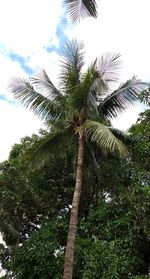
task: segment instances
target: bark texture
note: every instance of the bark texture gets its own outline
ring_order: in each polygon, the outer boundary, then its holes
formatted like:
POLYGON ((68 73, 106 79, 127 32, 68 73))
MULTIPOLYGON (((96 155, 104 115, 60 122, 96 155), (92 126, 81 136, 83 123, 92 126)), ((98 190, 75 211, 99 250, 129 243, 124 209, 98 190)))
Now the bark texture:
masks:
POLYGON ((84 140, 83 136, 80 135, 79 138, 78 156, 77 163, 77 167, 76 180, 74 194, 73 198, 72 205, 70 220, 68 235, 67 242, 66 252, 65 256, 64 273, 64 279, 72 279, 73 272, 74 252, 74 248, 76 235, 77 231, 78 215, 79 204, 81 193, 82 186, 83 168, 84 147, 84 140))

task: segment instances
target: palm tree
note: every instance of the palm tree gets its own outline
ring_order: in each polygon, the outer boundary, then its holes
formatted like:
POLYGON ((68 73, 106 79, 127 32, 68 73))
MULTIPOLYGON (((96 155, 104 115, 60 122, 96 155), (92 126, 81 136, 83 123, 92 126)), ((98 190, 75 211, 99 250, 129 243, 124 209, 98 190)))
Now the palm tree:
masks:
POLYGON ((43 119, 50 128, 50 136, 45 138, 41 145, 34 154, 33 161, 42 163, 46 161, 48 155, 54 147, 63 146, 68 137, 71 145, 74 139, 78 148, 78 152, 76 172, 76 179, 73 199, 72 204, 70 221, 65 258, 64 277, 66 279, 72 278, 74 255, 74 246, 77 229, 79 204, 82 188, 84 152, 85 148, 89 142, 94 142, 100 148, 113 152, 117 152, 121 156, 125 156, 129 153, 123 143, 114 135, 118 133, 105 124, 108 118, 117 116, 119 112, 125 110, 129 105, 137 101, 138 96, 143 88, 144 84, 139 80, 134 77, 122 84, 112 93, 110 87, 118 81, 118 72, 120 69, 120 56, 117 54, 104 56, 100 59, 97 59, 83 72, 84 60, 84 44, 73 41, 67 43, 62 54, 61 69, 59 77, 59 89, 55 87, 44 70, 40 76, 32 78, 28 80, 17 78, 10 83, 10 89, 16 98, 20 100, 25 107, 34 111, 36 115, 43 119))
POLYGON ((76 21, 80 20, 80 18, 88 16, 97 17, 97 7, 96 0, 65 0, 66 5, 67 7, 67 11, 70 18, 72 22, 76 22, 76 21))

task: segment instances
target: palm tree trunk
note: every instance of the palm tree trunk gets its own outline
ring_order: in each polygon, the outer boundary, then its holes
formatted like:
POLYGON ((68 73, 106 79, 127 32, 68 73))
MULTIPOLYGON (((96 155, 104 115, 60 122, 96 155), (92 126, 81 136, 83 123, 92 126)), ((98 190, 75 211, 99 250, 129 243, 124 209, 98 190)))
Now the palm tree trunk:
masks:
POLYGON ((74 194, 73 198, 72 205, 70 220, 68 235, 66 251, 65 257, 64 272, 64 279, 72 279, 73 270, 74 254, 74 247, 77 230, 78 216, 79 203, 81 194, 82 183, 83 171, 83 167, 84 147, 84 140, 83 135, 80 135, 79 138, 78 156, 77 163, 77 167, 76 180, 74 194))

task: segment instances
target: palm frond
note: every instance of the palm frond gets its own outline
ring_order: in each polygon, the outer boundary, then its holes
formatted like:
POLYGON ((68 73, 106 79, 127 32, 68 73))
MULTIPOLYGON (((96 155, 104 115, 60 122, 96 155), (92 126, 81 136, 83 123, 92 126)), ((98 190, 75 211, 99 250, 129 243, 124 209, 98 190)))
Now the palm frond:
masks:
POLYGON ((118 74, 120 70, 120 54, 108 54, 106 55, 101 57, 101 59, 96 59, 94 63, 93 64, 93 72, 95 72, 93 76, 93 83, 88 93, 88 104, 89 110, 91 110, 94 114, 98 115, 98 106, 99 104, 109 92, 110 90, 110 86, 111 86, 113 82, 117 82, 118 80, 118 74))
POLYGON ((43 68, 40 73, 39 73, 37 77, 32 77, 31 80, 31 84, 36 88, 38 92, 41 92, 42 90, 42 94, 48 97, 49 99, 54 100, 59 97, 62 98, 63 98, 63 96, 60 91, 56 88, 49 78, 47 74, 43 68))
POLYGON ((123 131, 119 129, 111 127, 109 127, 110 131, 120 140, 127 144, 130 140, 131 136, 131 133, 123 131))
POLYGON ((61 52, 61 58, 62 56, 61 65, 62 70, 60 76, 60 88, 67 94, 73 91, 74 87, 78 84, 79 84, 81 75, 81 71, 84 64, 84 46, 82 42, 79 43, 75 40, 71 40, 73 41, 69 42, 66 44, 63 52, 61 52))
POLYGON ((134 76, 134 77, 123 84, 116 90, 105 98, 99 104, 99 112, 109 118, 110 117, 115 117, 117 116, 119 112, 121 112, 129 107, 129 105, 132 105, 139 100, 139 95, 147 85, 145 83, 138 79, 134 76))
POLYGON ((96 68, 99 74, 100 79, 103 79, 104 82, 114 82, 118 81, 118 76, 120 72, 121 66, 121 62, 120 57, 122 56, 118 53, 113 54, 109 53, 105 55, 104 55, 99 59, 97 59, 96 68))
MULTIPOLYGON (((96 73, 94 68, 92 64, 82 76, 80 83, 81 84, 76 85, 76 87, 74 87, 74 90, 70 100, 73 105, 74 108, 78 108, 78 110, 80 110, 84 107, 88 109, 91 109, 91 104, 90 102, 92 97, 92 95, 90 99, 89 96, 89 92, 91 92, 94 80, 95 80, 95 75, 98 73, 96 73)), ((94 97, 93 99, 93 103, 95 101, 94 97)))
POLYGON ((71 140, 71 136, 69 132, 69 128, 68 130, 63 130, 59 132, 52 134, 51 133, 41 140, 41 141, 37 148, 33 153, 33 155, 30 162, 30 167, 33 169, 35 169, 43 167, 50 159, 50 155, 55 153, 55 151, 57 155, 61 150, 61 152, 65 152, 65 148, 69 147, 68 146, 68 142, 67 139, 70 137, 71 140))
POLYGON ((89 139, 94 142, 99 146, 108 150, 111 152, 115 152, 120 154, 119 155, 123 157, 128 155, 128 151, 124 144, 117 138, 114 135, 108 127, 100 123, 95 121, 87 120, 82 127, 82 129, 85 133, 87 137, 87 139, 89 139))
POLYGON ((70 18, 72 22, 76 22, 77 21, 81 19, 79 18, 83 18, 87 16, 97 17, 97 5, 95 0, 65 0, 65 2, 67 6, 67 11, 70 18))
POLYGON ((23 105, 24 107, 29 109, 31 110, 38 116, 43 120, 49 119, 50 117, 55 118, 59 116, 62 110, 62 107, 59 100, 56 97, 55 100, 50 100, 48 97, 44 96, 36 91, 32 85, 28 80, 19 78, 13 78, 9 84, 9 88, 12 93, 13 93, 15 98, 19 100, 23 105))

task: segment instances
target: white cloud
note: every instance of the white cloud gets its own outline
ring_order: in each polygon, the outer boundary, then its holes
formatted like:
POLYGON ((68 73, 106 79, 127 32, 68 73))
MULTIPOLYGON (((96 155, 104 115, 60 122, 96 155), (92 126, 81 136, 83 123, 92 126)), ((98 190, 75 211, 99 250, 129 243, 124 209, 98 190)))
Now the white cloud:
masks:
POLYGON ((64 10, 62 7, 62 0, 57 1, 43 0, 15 0, 11 1, 7 0, 1 0, 0 3, 0 70, 1 74, 0 85, 0 95, 4 95, 11 100, 12 96, 8 91, 7 86, 9 81, 12 76, 25 76, 26 74, 22 67, 22 64, 12 59, 9 54, 12 50, 18 55, 24 56, 26 62, 24 62, 25 66, 28 66, 34 70, 38 67, 45 68, 56 82, 56 71, 58 71, 58 56, 56 52, 49 53, 46 49, 46 47, 54 45, 59 47, 59 39, 56 33, 58 25, 62 15, 64 14, 64 10))
MULTIPOLYGON (((55 52, 48 53, 45 47, 53 45, 59 46, 59 39, 56 33, 57 28, 60 17, 63 13, 62 4, 62 0, 55 1, 49 0, 12 0, 1 0, 0 3, 0 70, 1 74, 0 83, 0 95, 4 94, 7 98, 11 98, 7 90, 7 84, 9 79, 13 76, 22 76, 26 75, 19 62, 12 61, 8 56, 9 51, 13 51, 16 53, 25 57, 28 65, 35 70, 37 67, 45 68, 54 83, 57 83, 58 63, 59 55, 55 52)), ((99 15, 97 20, 88 18, 83 20, 75 26, 69 25, 65 32, 70 37, 76 37, 85 41, 86 53, 86 60, 88 63, 96 57, 106 52, 121 52, 124 66, 122 77, 123 81, 131 77, 136 74, 145 80, 149 81, 150 77, 149 67, 150 63, 150 43, 148 39, 148 28, 150 25, 150 18, 149 16, 150 4, 149 0, 128 0, 124 1, 116 0, 101 0, 99 3, 99 15)), ((0 120, 1 136, 0 143, 2 147, 0 154, 0 160, 5 159, 13 143, 18 142, 20 138, 26 135, 30 135, 41 127, 41 122, 34 117, 31 113, 20 107, 16 107, 0 100, 0 120)), ((113 120, 115 126, 126 129, 130 124, 134 122, 140 110, 138 106, 119 117, 119 121, 113 120)))
POLYGON ((48 46, 49 44, 53 44, 58 46, 59 40, 56 34, 56 30, 60 17, 62 13, 62 0, 57 1, 47 0, 12 0, 14 1, 6 0, 0 0, 0 44, 6 48, 15 52, 23 56, 30 56, 36 51, 40 49, 44 46, 48 46))
MULTIPOLYGON (((5 242, 3 240, 2 234, 0 232, 0 243, 5 244, 5 242)), ((0 267, 1 268, 1 265, 0 267)), ((1 269, 0 270, 1 272, 1 269)), ((0 273, 0 275, 1 275, 1 274, 0 273)))
MULTIPOLYGON (((23 69, 21 63, 12 60, 9 55, 9 51, 14 51, 16 54, 24 56, 28 62, 28 66, 35 68, 38 66, 43 67, 47 70, 49 68, 54 78, 56 77, 55 71, 57 66, 55 66, 55 60, 57 60, 57 54, 50 54, 43 48, 52 45, 58 46, 59 42, 59 39, 56 34, 56 31, 62 11, 61 7, 62 3, 62 0, 58 1, 42 0, 15 0, 11 1, 7 0, 1 0, 0 3, 0 70, 1 74, 0 83, 0 95, 4 95, 8 99, 14 99, 7 89, 9 80, 15 76, 23 77, 27 75, 23 69)), ((35 117, 31 112, 27 111, 21 107, 12 105, 0 99, 0 126, 1 132, 0 143, 1 147, 0 156, 0 161, 7 159, 9 151, 14 143, 19 142, 20 138, 38 131, 42 125, 41 121, 35 117)))
POLYGON ((143 110, 144 112, 145 108, 144 107, 140 107, 142 106, 138 103, 137 105, 133 106, 132 106, 126 111, 119 114, 117 118, 112 119, 112 126, 116 128, 124 131, 128 130, 131 125, 135 123, 139 115, 139 113, 143 110))
POLYGON ((42 126, 42 122, 30 112, 23 108, 19 106, 15 106, 8 103, 4 101, 0 100, 0 120, 1 118, 0 125, 1 132, 0 143, 1 148, 0 151, 0 161, 6 160, 13 144, 19 142, 21 137, 27 136, 31 136, 33 132, 34 133, 37 133, 38 131, 42 126))
POLYGON ((16 61, 12 61, 9 57, 4 54, 0 52, 0 74, 1 72, 0 79, 0 95, 3 95, 10 99, 12 99, 13 98, 11 94, 8 91, 7 86, 9 81, 12 76, 26 76, 26 75, 20 64, 16 61))
POLYGON ((28 67, 29 65, 34 71, 36 74, 39 70, 39 68, 45 70, 54 84, 56 85, 58 81, 59 65, 60 56, 54 51, 50 52, 50 53, 45 49, 44 48, 39 51, 39 52, 33 54, 28 63, 28 67))
POLYGON ((138 75, 142 79, 149 81, 150 79, 149 64, 150 66, 150 42, 148 38, 148 28, 150 25, 150 19, 149 15, 150 5, 150 0, 128 0, 124 1, 116 0, 100 0, 99 3, 99 14, 97 20, 91 18, 87 18, 83 20, 78 24, 74 27, 68 28, 66 32, 70 38, 75 36, 79 38, 85 42, 86 50, 86 58, 88 62, 106 52, 120 52, 122 55, 123 63, 124 67, 123 76, 124 79, 132 77, 134 75, 138 75))
MULTIPOLYGON (((97 2, 99 3, 98 17, 96 20, 92 18, 87 18, 83 20, 75 26, 67 27, 66 34, 70 39, 75 37, 84 42, 86 51, 86 55, 85 59, 88 64, 96 58, 107 52, 119 52, 122 56, 123 67, 121 73, 121 81, 125 81, 130 78, 136 75, 141 79, 148 82, 150 81, 150 41, 148 37, 148 28, 150 25, 149 9, 150 10, 150 0, 128 0, 124 1, 116 0, 102 0, 97 2)), ((136 122, 138 116, 142 109, 140 104, 130 108, 128 110, 118 116, 118 118, 113 120, 112 123, 116 128, 124 130, 128 129, 132 124, 136 122)))

